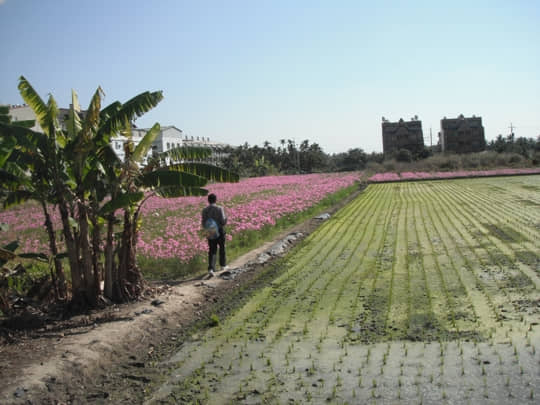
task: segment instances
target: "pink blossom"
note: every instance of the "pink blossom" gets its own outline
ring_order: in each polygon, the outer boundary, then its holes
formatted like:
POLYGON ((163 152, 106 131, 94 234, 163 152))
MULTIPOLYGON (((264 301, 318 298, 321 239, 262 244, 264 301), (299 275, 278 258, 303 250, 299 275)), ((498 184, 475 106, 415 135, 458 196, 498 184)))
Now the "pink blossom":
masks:
POLYGON ((388 172, 384 173, 378 173, 370 177, 367 181, 375 183, 384 182, 399 181, 400 179, 399 175, 395 173, 391 172, 388 172))
MULTIPOLYGON (((273 176, 245 179, 237 183, 219 183, 211 184, 206 188, 218 196, 218 203, 224 206, 228 217, 227 232, 227 240, 232 240, 243 232, 257 231, 267 226, 274 226, 279 218, 296 214, 317 203, 329 195, 343 188, 353 185, 360 177, 361 173, 317 174, 290 176, 273 176)), ((137 248, 140 255, 155 259, 176 259, 182 262, 188 262, 196 256, 206 253, 208 243, 200 234, 200 214, 203 207, 207 204, 206 197, 186 197, 171 199, 150 197, 142 208, 142 226, 140 230, 137 248)), ((9 223, 10 231, 0 233, 0 245, 19 238, 22 252, 41 252, 48 253, 48 242, 43 224, 43 213, 37 204, 28 203, 0 213, 0 223, 9 223)), ((51 209, 52 218, 56 230, 60 230, 60 221, 57 212, 51 209)))
POLYGON ((515 175, 540 174, 540 168, 509 168, 507 169, 481 170, 477 171, 468 171, 464 170, 444 172, 435 172, 431 173, 425 172, 403 172, 399 174, 391 172, 383 173, 378 173, 372 176, 368 180, 369 182, 376 183, 398 181, 423 180, 428 179, 452 179, 457 178, 480 177, 515 175))

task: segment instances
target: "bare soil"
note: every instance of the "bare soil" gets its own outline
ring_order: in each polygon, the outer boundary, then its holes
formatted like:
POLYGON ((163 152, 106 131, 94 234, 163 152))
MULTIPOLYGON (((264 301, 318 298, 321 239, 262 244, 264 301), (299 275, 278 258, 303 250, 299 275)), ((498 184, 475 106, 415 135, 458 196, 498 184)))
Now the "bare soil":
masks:
MULTIPOLYGON (((291 233, 300 232, 303 236, 292 243, 291 248, 317 228, 322 221, 318 219, 311 219, 284 232, 273 240, 229 263, 232 269, 244 269, 232 279, 225 279, 219 276, 209 279, 200 277, 185 281, 152 283, 139 301, 121 305, 114 305, 64 320, 39 321, 22 331, 2 328, 0 336, 0 404, 65 404, 142 402, 147 388, 161 379, 159 368, 154 367, 159 361, 177 350, 185 337, 208 325, 233 310, 256 289, 268 282, 274 271, 278 271, 279 259, 275 257, 263 264, 258 263, 257 257, 291 233)), ((357 196, 356 192, 325 212, 333 213, 357 196)))

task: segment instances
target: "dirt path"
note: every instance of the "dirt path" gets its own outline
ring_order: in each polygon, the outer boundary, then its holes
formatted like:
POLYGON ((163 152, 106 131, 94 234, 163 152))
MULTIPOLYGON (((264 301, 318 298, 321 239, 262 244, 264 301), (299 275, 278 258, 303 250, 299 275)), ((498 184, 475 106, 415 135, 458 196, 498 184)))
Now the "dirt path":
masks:
MULTIPOLYGON (((233 291, 250 284, 274 257, 270 253, 272 247, 288 235, 300 232, 302 236, 295 241, 285 242, 291 247, 319 226, 322 220, 311 219, 282 233, 270 241, 231 262, 229 268, 240 271, 231 279, 216 277, 206 280, 199 278, 175 284, 156 285, 144 299, 135 303, 111 306, 107 309, 75 317, 65 322, 55 322, 17 337, 17 343, 0 345, 0 404, 45 404, 114 402, 119 395, 136 403, 153 377, 140 372, 180 345, 182 338, 189 328, 207 318, 210 310, 215 311, 216 304, 233 291), (258 259, 266 251, 269 262, 259 264, 258 259)), ((327 211, 332 213, 357 196, 357 192, 327 211)), ((226 312, 228 307, 217 310, 226 312)))

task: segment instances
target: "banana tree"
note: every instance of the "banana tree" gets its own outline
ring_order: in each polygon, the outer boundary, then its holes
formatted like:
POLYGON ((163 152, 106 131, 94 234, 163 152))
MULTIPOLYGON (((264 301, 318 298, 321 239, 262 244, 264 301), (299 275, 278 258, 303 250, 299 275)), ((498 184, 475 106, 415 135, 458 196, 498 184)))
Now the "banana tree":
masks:
MULTIPOLYGON (((116 301, 123 301, 134 298, 140 293, 143 287, 142 277, 136 263, 136 249, 141 207, 151 196, 172 197, 206 195, 204 187, 208 181, 238 181, 238 176, 203 161, 211 155, 211 150, 198 148, 180 148, 160 157, 162 164, 142 167, 142 162, 160 131, 160 124, 155 124, 137 145, 132 141, 131 122, 159 104, 163 96, 161 92, 144 92, 123 104, 117 101, 101 110, 103 91, 99 88, 95 91, 88 108, 83 114, 79 105, 77 94, 72 91, 72 101, 65 130, 58 123, 58 109, 52 95, 45 104, 25 78, 19 79, 19 90, 26 103, 32 108, 43 131, 39 133, 24 128, 14 129, 10 125, 9 134, 0 141, 0 163, 9 163, 10 171, 0 166, 0 179, 3 185, 11 184, 12 188, 2 187, 7 193, 6 204, 33 198, 41 202, 44 211, 52 256, 57 259, 61 254, 55 246, 55 234, 48 210, 51 204, 59 210, 66 250, 71 272, 72 302, 84 306, 96 306, 100 293, 101 269, 104 268, 105 296, 116 301), (120 135, 125 137, 125 156, 122 162, 112 150, 111 139, 120 135), (115 215, 118 210, 122 215, 122 220, 115 215), (106 230, 104 238, 102 234, 104 226, 106 230), (15 167, 21 169, 16 174, 15 167)), ((64 280, 59 259, 56 274, 64 280)), ((0 133, 7 131, 6 125, 0 123, 0 133)))
POLYGON ((148 131, 139 144, 135 146, 131 139, 131 131, 130 126, 126 125, 123 133, 127 139, 124 145, 125 157, 118 175, 117 189, 110 193, 114 196, 107 205, 103 207, 103 212, 110 212, 118 208, 123 208, 123 227, 117 250, 119 268, 117 272, 111 272, 111 266, 106 264, 105 295, 117 300, 128 299, 138 294, 142 284, 141 274, 136 263, 136 251, 141 209, 146 201, 153 196, 168 198, 188 196, 203 196, 207 194, 207 190, 203 188, 209 180, 233 182, 238 180, 238 176, 220 168, 208 164, 192 161, 208 158, 212 152, 207 148, 179 148, 153 157, 147 166, 142 167, 141 163, 160 131, 158 123, 148 131), (171 161, 171 157, 177 160, 191 160, 189 163, 163 165, 163 162, 171 161), (111 277, 106 276, 110 271, 111 277))
MULTIPOLYGON (((51 276, 57 299, 65 299, 67 295, 66 280, 56 241, 56 233, 51 218, 50 206, 57 202, 53 192, 53 164, 51 160, 54 156, 53 145, 48 136, 17 125, 0 123, 0 186, 3 196, 2 204, 4 209, 31 199, 37 201, 40 205, 45 218, 45 226, 49 241, 49 247, 54 270, 51 267, 51 276)), ((46 116, 47 106, 43 103, 46 116)), ((54 121, 48 117, 49 122, 54 121)), ((52 100, 48 105, 53 105, 52 100)))
MULTIPOLYGON (((105 280, 107 296, 119 300, 124 299, 111 293, 111 280, 115 279, 120 284, 124 283, 124 274, 118 274, 117 268, 123 266, 115 266, 113 255, 113 229, 117 221, 113 211, 106 211, 107 199, 118 201, 118 196, 122 196, 126 187, 124 176, 123 163, 119 161, 110 146, 112 137, 125 132, 133 120, 157 105, 163 96, 161 92, 145 92, 133 98, 124 104, 116 101, 101 111, 102 90, 98 87, 82 119, 76 92, 72 91, 72 100, 67 123, 67 132, 66 154, 69 158, 69 172, 74 188, 73 192, 76 197, 78 218, 77 225, 78 255, 81 259, 80 266, 82 270, 80 274, 88 304, 95 305, 101 292, 100 285, 103 256, 105 252, 105 280), (102 241, 102 229, 105 222, 107 223, 107 235, 104 253, 101 247, 102 241)), ((125 204, 127 200, 120 200, 125 204)))

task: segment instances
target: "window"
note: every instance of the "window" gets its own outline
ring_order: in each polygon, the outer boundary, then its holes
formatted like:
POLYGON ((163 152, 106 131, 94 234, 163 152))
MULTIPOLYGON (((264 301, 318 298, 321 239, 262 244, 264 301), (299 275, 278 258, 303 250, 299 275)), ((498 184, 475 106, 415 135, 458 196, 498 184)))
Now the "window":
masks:
POLYGON ((170 144, 168 141, 166 145, 167 149, 168 151, 170 148, 170 144))

